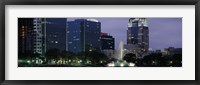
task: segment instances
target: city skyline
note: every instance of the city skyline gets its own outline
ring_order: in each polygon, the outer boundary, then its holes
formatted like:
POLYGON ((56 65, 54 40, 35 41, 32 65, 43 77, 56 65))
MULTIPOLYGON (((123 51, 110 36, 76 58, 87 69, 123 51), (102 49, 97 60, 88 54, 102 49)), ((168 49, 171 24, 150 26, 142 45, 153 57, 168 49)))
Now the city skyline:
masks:
MULTIPOLYGON (((182 48, 182 18, 146 18, 147 20, 148 25, 149 29, 149 47, 153 49, 154 50, 159 50, 157 49, 164 50, 164 48, 171 47, 182 48)), ((119 44, 122 40, 125 45, 127 42, 127 38, 126 32, 128 28, 128 24, 129 18, 93 18, 96 19, 100 22, 101 22, 101 32, 105 32, 111 35, 115 38, 115 49, 119 49, 119 44)), ((67 18, 68 21, 72 21, 76 19, 81 19, 79 18, 67 18)), ((90 18, 89 16, 88 18, 84 18, 86 19, 90 18)))
POLYGON ((182 39, 181 18, 172 18, 168 19, 164 18, 136 18, 132 17, 128 19, 124 18, 91 18, 86 18, 67 18, 18 18, 18 51, 18 66, 27 67, 55 67, 59 66, 66 67, 144 67, 164 67, 162 66, 172 67, 170 66, 178 67, 182 66, 182 39), (149 50, 149 48, 153 48, 153 50, 149 50), (157 21, 150 21, 155 20, 157 21))

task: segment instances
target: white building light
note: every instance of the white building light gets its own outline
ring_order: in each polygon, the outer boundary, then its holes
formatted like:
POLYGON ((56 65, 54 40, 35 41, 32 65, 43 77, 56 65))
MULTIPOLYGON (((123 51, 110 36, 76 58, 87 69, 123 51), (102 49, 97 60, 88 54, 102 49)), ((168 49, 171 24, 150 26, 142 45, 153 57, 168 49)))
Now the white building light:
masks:
POLYGON ((87 21, 98 22, 100 22, 98 20, 94 19, 87 19, 87 21))

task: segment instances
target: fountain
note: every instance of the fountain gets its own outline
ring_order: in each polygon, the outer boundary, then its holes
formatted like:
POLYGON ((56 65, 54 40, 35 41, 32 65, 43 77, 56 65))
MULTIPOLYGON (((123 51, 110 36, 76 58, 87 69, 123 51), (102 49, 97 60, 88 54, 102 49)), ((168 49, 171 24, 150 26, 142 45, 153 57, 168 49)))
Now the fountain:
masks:
POLYGON ((129 63, 124 60, 123 61, 124 51, 124 46, 123 48, 124 44, 123 46, 123 41, 120 41, 119 46, 118 59, 118 60, 114 62, 113 60, 112 62, 107 65, 110 67, 133 67, 136 65, 133 63, 129 63))
POLYGON ((120 41, 119 46, 120 58, 120 60, 123 60, 123 49, 124 51, 123 45, 123 41, 120 41))

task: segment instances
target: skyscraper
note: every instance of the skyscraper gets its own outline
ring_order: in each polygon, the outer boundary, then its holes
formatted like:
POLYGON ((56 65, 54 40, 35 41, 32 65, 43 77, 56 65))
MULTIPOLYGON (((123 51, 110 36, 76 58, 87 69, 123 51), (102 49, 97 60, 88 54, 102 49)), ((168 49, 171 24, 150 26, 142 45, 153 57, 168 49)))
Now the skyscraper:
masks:
POLYGON ((59 51, 66 51, 66 29, 67 19, 65 18, 46 18, 46 51, 47 51, 51 49, 55 49, 53 48, 59 49, 59 51))
POLYGON ((101 42, 100 47, 101 45, 101 51, 108 57, 112 58, 117 57, 113 54, 115 54, 115 38, 112 37, 114 36, 112 36, 107 33, 101 33, 101 39, 100 37, 101 42))
POLYGON ((130 18, 129 20, 127 34, 127 44, 132 44, 136 46, 134 47, 138 47, 140 50, 137 51, 140 52, 148 52, 149 46, 149 31, 147 23, 147 20, 144 18, 130 18))
POLYGON ((33 24, 33 18, 18 18, 18 52, 19 54, 28 53, 33 53, 33 48, 34 50, 33 43, 34 39, 33 35, 34 37, 33 24))
POLYGON ((51 49, 58 49, 60 51, 66 51, 66 27, 67 19, 65 18, 34 18, 34 28, 35 34, 34 38, 35 36, 34 45, 34 52, 36 53, 43 54, 47 51, 51 49))
POLYGON ((115 40, 113 37, 114 36, 109 35, 106 33, 101 33, 101 50, 114 50, 115 49, 115 45, 114 47, 115 43, 114 44, 115 40))
POLYGON ((45 49, 46 44, 45 43, 45 36, 46 32, 45 23, 45 18, 34 18, 33 22, 34 24, 34 35, 35 33, 34 38, 34 43, 33 41, 34 45, 34 53, 44 54, 46 50, 45 49))
POLYGON ((78 53, 76 52, 89 51, 99 49, 100 49, 100 39, 101 27, 101 23, 98 21, 94 19, 76 19, 76 20, 68 22, 67 25, 67 45, 68 51, 78 53))

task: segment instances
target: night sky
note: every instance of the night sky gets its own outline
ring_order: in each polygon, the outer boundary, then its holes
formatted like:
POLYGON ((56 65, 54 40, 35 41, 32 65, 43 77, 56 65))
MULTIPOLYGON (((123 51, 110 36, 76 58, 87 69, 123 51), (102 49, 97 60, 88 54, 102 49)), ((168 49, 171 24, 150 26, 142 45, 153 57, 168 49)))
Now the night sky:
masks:
MULTIPOLYGON (((149 40, 150 46, 148 46, 154 50, 160 49, 163 50, 164 48, 173 47, 182 48, 182 18, 147 18, 149 30, 149 40)), ((119 47, 119 42, 122 41, 123 41, 124 44, 126 44, 126 40, 127 38, 126 33, 127 35, 126 30, 128 29, 127 26, 129 18, 94 18, 101 22, 101 32, 105 32, 110 34, 111 35, 115 38, 115 48, 118 49, 119 47)), ((73 20, 77 18, 67 18, 68 21, 72 21, 73 20)))

